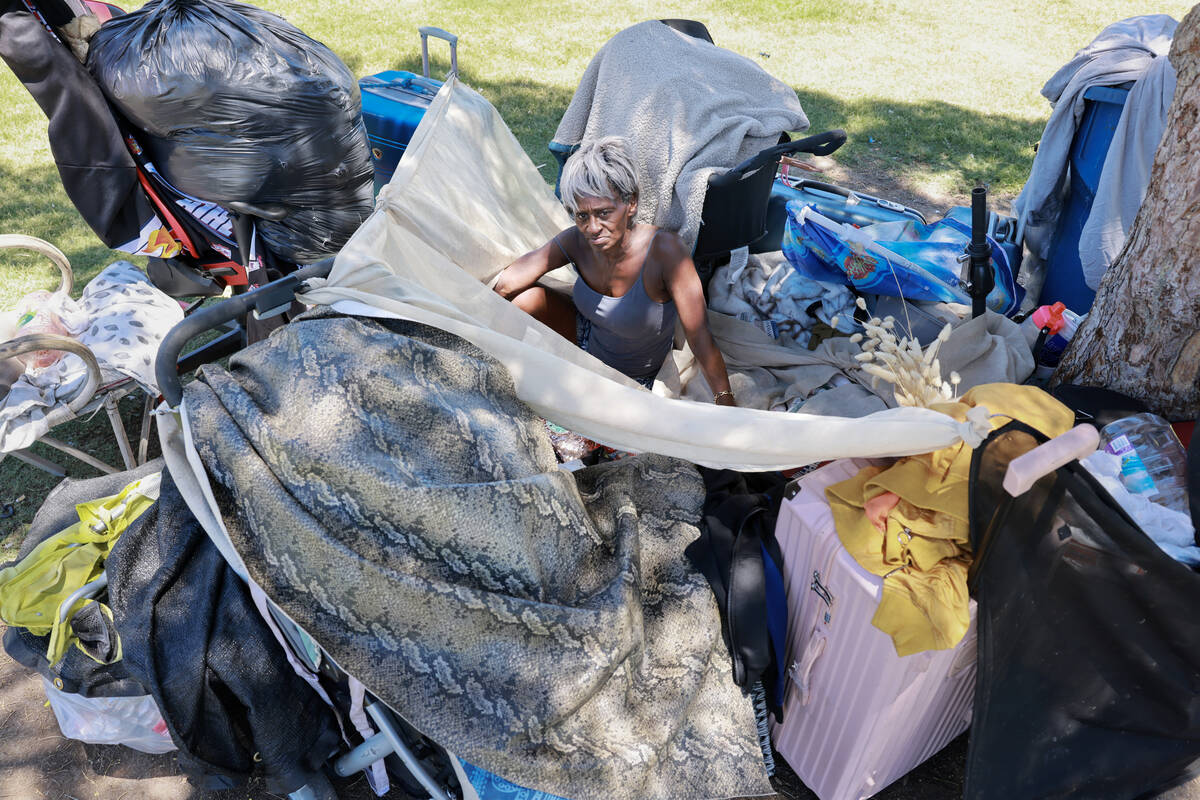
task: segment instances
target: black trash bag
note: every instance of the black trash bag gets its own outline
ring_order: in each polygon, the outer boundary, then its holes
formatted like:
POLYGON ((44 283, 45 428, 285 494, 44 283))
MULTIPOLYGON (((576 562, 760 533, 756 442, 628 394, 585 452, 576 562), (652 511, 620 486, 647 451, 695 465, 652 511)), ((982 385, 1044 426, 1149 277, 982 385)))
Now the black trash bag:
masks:
POLYGON ((1001 489, 1008 462, 1045 439, 1026 426, 1014 422, 992 435, 976 453, 972 463, 970 509, 971 537, 975 558, 968 584, 978 604, 978 672, 964 796, 970 800, 1056 798, 1149 798, 1196 775, 1200 764, 1200 576, 1162 551, 1077 461, 1046 476, 1020 497, 1012 498, 1001 489))
POLYGON ((168 182, 183 193, 227 207, 230 202, 285 206, 289 215, 280 222, 257 221, 259 232, 275 256, 298 263, 310 263, 337 251, 373 209, 373 172, 357 81, 336 55, 279 17, 249 5, 221 0, 151 0, 142 8, 105 24, 92 40, 87 64, 112 104, 144 135, 139 138, 151 161, 168 182))

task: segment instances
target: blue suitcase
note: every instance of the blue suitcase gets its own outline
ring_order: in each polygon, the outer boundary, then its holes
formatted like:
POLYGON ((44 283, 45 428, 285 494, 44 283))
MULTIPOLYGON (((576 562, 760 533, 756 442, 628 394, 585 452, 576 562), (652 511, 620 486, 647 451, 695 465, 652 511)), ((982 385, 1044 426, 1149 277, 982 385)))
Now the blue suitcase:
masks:
POLYGON ((419 29, 422 45, 422 77, 408 71, 396 70, 386 71, 362 78, 359 83, 362 100, 362 113, 368 136, 375 171, 374 188, 376 193, 390 180, 418 125, 444 82, 429 77, 428 36, 442 38, 450 43, 451 57, 451 74, 457 74, 456 36, 438 28, 423 27, 419 29))

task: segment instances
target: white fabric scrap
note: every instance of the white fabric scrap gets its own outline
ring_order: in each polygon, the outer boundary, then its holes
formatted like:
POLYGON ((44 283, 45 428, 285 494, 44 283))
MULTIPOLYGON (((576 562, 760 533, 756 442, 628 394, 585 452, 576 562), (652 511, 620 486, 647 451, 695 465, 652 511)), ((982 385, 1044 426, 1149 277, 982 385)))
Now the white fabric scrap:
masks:
POLYGON ((730 168, 778 142, 781 132, 804 131, 810 126, 795 91, 743 56, 674 30, 655 19, 619 31, 598 50, 586 69, 553 138, 566 146, 613 135, 625 138, 638 168, 641 187, 637 219, 677 232, 689 247, 696 242, 708 177, 714 172, 730 168))
POLYGON ((1200 565, 1200 548, 1195 544, 1193 523, 1190 515, 1179 512, 1156 503, 1143 494, 1130 493, 1121 481, 1121 457, 1099 449, 1080 462, 1093 475, 1117 502, 1135 521, 1144 532, 1165 552, 1177 561, 1193 566, 1200 565))

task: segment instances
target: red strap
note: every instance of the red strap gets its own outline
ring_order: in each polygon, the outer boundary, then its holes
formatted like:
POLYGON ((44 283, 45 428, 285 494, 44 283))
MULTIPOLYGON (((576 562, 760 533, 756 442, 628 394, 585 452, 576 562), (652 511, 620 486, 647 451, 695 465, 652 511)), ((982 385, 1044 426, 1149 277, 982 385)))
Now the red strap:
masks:
POLYGON ((161 218, 168 226, 172 234, 188 253, 194 257, 199 257, 199 252, 185 231, 166 204, 156 193, 141 168, 137 168, 137 175, 140 183, 149 198, 156 207, 161 218))
POLYGON ((108 21, 114 17, 114 7, 110 6, 106 3, 95 0, 84 0, 84 4, 87 8, 99 21, 102 24, 108 21))

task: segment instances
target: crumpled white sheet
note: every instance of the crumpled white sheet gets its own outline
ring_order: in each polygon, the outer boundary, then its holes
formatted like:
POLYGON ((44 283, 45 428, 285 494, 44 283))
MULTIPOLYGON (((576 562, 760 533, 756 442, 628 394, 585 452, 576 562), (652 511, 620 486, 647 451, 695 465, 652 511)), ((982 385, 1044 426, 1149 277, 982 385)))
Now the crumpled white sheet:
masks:
MULTIPOLYGON (((740 407, 848 418, 864 417, 889 407, 874 384, 875 379, 862 372, 853 356, 860 350, 845 337, 830 338, 811 351, 771 337, 757 324, 711 310, 708 315, 709 328, 725 359, 732 389, 740 407)), ((713 394, 690 350, 685 344, 680 350, 673 351, 658 376, 655 392, 669 397, 680 396, 700 402, 708 402, 713 394)))
POLYGON ((1120 480, 1121 466, 1121 457, 1099 449, 1080 462, 1093 475, 1117 502, 1160 547, 1166 553, 1176 560, 1192 566, 1200 565, 1200 547, 1196 546, 1191 516, 1157 504, 1142 494, 1130 493, 1120 480))
MULTIPOLYGON (((132 378, 148 392, 157 395, 158 390, 154 373, 154 360, 163 336, 184 317, 180 305, 150 283, 145 273, 128 261, 117 261, 105 268, 84 289, 78 305, 88 321, 87 327, 75 338, 94 353, 101 368, 101 386, 127 377, 132 378)), ((28 371, 15 381, 0 403, 0 452, 10 452, 28 447, 49 431, 46 415, 55 406, 68 403, 86 383, 87 369, 80 357, 68 353, 55 364, 42 370, 28 371)))
MULTIPOLYGON (((710 310, 708 325, 729 369, 731 388, 741 406, 837 417, 862 417, 896 405, 893 385, 863 372, 854 356, 862 351, 846 337, 833 337, 822 342, 812 351, 769 336, 760 325, 710 310)), ((1017 323, 991 310, 981 317, 960 322, 939 350, 938 359, 944 381, 955 371, 960 375, 959 394, 986 383, 1021 383, 1033 373, 1034 363, 1030 347, 1017 323)), ((712 394, 688 347, 673 351, 659 375, 656 393, 704 401, 712 394)))

